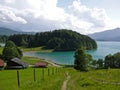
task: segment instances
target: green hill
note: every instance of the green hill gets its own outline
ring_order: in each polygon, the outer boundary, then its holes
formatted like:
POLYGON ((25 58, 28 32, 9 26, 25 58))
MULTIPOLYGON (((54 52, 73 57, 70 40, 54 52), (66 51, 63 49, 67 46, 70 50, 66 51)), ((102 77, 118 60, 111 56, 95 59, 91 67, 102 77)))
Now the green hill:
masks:
POLYGON ((21 46, 23 45, 27 47, 34 47, 45 46, 46 49, 54 49, 56 51, 71 51, 75 50, 79 47, 82 46, 87 48, 85 49, 96 49, 97 47, 97 45, 95 41, 89 37, 85 35, 83 35, 74 31, 70 30, 62 29, 58 30, 56 30, 47 32, 43 32, 37 33, 36 34, 31 36, 29 35, 14 35, 9 37, 9 39, 13 41, 13 43, 14 41, 16 45, 21 46))

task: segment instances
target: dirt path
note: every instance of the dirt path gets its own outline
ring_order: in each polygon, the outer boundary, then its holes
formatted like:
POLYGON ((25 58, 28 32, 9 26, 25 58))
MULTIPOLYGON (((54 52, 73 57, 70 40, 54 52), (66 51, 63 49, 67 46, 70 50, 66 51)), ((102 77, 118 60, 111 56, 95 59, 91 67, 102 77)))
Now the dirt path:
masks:
POLYGON ((66 90, 67 88, 67 82, 69 81, 70 77, 68 73, 65 73, 66 80, 64 81, 62 86, 61 90, 66 90))

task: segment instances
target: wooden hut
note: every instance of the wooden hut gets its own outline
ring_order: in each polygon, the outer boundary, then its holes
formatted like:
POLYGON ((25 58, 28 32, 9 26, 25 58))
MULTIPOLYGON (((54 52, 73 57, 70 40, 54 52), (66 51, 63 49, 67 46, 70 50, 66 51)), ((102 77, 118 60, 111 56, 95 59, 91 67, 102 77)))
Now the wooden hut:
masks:
POLYGON ((0 60, 0 68, 3 68, 4 66, 4 62, 1 58, 0 60))
POLYGON ((19 69, 28 67, 29 64, 25 62, 18 58, 15 58, 11 59, 11 60, 7 62, 7 69, 19 69))
POLYGON ((47 63, 45 62, 37 62, 35 65, 35 67, 40 67, 44 68, 47 67, 47 63))

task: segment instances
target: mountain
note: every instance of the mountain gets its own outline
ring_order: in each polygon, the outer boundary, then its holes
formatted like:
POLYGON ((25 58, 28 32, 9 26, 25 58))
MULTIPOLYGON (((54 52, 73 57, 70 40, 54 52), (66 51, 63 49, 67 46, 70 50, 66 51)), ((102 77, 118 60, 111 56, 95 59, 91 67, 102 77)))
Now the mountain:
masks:
POLYGON ((0 27, 0 35, 5 35, 9 36, 15 34, 35 34, 32 32, 28 32, 16 31, 12 29, 4 27, 0 27))
POLYGON ((105 31, 92 34, 89 34, 88 36, 96 40, 101 41, 120 41, 120 28, 114 28, 116 29, 107 30, 105 31))

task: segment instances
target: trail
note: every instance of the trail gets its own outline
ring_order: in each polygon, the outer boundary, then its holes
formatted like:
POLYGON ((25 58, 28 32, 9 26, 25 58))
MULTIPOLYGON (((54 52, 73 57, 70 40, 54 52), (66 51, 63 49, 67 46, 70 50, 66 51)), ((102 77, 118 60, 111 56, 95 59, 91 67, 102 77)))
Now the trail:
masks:
POLYGON ((62 86, 61 90, 66 90, 67 88, 67 82, 69 81, 70 77, 68 73, 65 73, 66 80, 64 81, 62 86))

